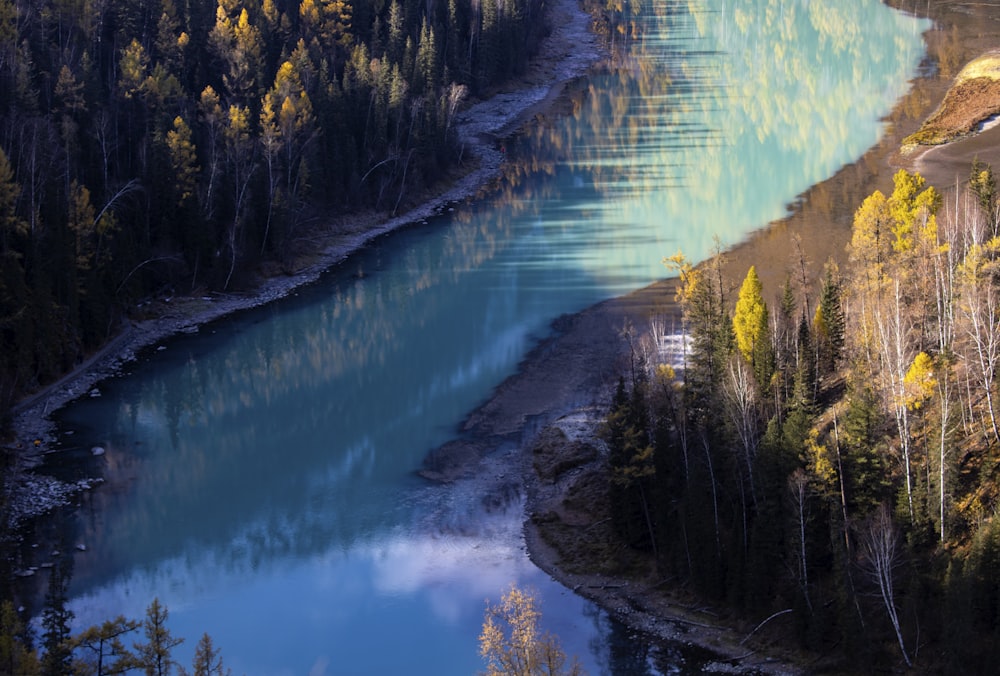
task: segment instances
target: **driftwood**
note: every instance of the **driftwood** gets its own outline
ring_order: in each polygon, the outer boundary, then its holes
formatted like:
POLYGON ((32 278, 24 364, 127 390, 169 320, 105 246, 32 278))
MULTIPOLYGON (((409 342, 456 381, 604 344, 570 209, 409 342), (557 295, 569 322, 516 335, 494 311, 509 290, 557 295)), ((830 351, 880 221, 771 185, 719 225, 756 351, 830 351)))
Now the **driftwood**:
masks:
POLYGON ((774 613, 759 624, 742 640, 741 640, 739 645, 743 645, 748 640, 760 629, 771 620, 782 615, 793 612, 794 609, 790 608, 774 613))

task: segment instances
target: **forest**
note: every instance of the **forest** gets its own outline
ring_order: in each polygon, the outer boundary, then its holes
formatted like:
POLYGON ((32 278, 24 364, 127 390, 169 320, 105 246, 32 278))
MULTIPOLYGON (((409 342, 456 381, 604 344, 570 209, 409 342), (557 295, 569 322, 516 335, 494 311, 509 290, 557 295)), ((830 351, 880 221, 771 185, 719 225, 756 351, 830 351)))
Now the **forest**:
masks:
POLYGON ((899 170, 890 196, 876 190, 857 208, 843 270, 830 261, 822 268, 818 293, 813 293, 808 261, 793 260, 781 292, 769 306, 753 266, 737 290, 722 277, 719 258, 695 268, 680 253, 664 261, 679 278, 677 293, 688 343, 681 369, 661 360, 662 332, 650 331, 632 352, 633 367, 621 379, 605 425, 612 517, 627 546, 655 560, 657 574, 750 618, 773 618, 808 653, 834 657, 834 671, 917 669, 924 671, 983 673, 994 669, 1000 654, 1000 502, 997 370, 1000 365, 1000 242, 997 186, 992 168, 976 161, 964 187, 945 197, 919 175, 899 170))
POLYGON ((520 73, 546 32, 541 0, 503 0, 481 3, 470 0, 285 0, 196 2, 191 0, 0 0, 0 421, 19 398, 68 371, 117 332, 150 298, 243 289, 263 266, 279 271, 313 242, 335 215, 365 210, 392 214, 438 187, 463 160, 452 124, 463 103, 488 94, 496 85, 520 73))

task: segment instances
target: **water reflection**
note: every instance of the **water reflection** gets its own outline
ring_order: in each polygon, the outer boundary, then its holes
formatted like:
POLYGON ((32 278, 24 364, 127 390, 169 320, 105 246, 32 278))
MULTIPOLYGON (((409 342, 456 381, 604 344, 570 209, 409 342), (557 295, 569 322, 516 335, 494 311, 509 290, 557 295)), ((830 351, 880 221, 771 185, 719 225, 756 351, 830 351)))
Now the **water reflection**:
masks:
POLYGON ((571 86, 566 116, 535 126, 508 145, 509 163, 495 195, 434 222, 384 239, 295 299, 208 327, 148 354, 131 375, 103 384, 101 398, 83 400, 63 413, 64 428, 107 449, 97 462, 109 481, 79 511, 79 536, 89 549, 77 561, 73 604, 81 625, 120 613, 138 617, 154 595, 170 606, 174 632, 194 640, 209 630, 236 673, 303 673, 327 670, 394 672, 420 665, 429 673, 471 673, 479 667, 476 642, 485 597, 497 598, 511 579, 540 586, 548 626, 597 672, 667 671, 682 658, 617 642, 618 626, 548 580, 526 560, 520 538, 520 496, 511 481, 427 488, 413 473, 428 450, 450 439, 461 419, 512 371, 554 318, 661 277, 660 258, 681 248, 695 260, 707 255, 716 237, 728 246, 783 213, 788 202, 871 145, 920 58, 923 23, 888 9, 878 1, 636 2, 621 11, 613 59, 602 71, 571 86))
POLYGON ((773 0, 750 3, 667 2, 641 6, 625 21, 633 38, 606 72, 588 79, 575 93, 566 120, 534 128, 506 175, 510 198, 523 209, 534 209, 564 253, 555 263, 580 267, 613 285, 622 281, 608 277, 629 269, 657 276, 659 259, 648 251, 671 254, 681 246, 694 261, 708 256, 716 236, 726 245, 738 243, 748 232, 784 215, 786 206, 811 185, 828 176, 875 143, 893 101, 904 93, 924 50, 919 34, 930 24, 890 10, 876 0, 846 3, 773 0), (600 228, 562 226, 597 221, 600 228))

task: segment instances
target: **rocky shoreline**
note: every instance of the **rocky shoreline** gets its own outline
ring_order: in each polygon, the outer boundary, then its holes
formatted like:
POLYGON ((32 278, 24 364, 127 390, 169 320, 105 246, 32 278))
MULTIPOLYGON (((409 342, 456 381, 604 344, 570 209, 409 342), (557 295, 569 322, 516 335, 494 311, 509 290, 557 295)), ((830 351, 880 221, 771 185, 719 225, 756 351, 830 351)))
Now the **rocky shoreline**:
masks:
MULTIPOLYGON (((720 608, 711 608, 661 579, 640 559, 630 571, 603 570, 598 543, 614 541, 602 502, 606 496, 605 453, 597 433, 606 411, 614 381, 624 370, 626 347, 619 330, 627 321, 641 330, 651 316, 675 313, 671 279, 623 297, 609 300, 574 316, 556 320, 554 334, 525 358, 517 373, 499 386, 493 397, 468 417, 459 438, 432 453, 422 474, 438 480, 452 480, 482 469, 477 461, 517 443, 526 498, 524 538, 532 562, 568 588, 598 604, 626 626, 653 639, 703 647, 719 657, 705 669, 718 673, 798 674, 837 668, 835 657, 802 654, 781 637, 781 626, 795 621, 791 614, 749 621, 720 608)), ((726 279, 738 281, 751 263, 756 264, 769 292, 778 290, 791 260, 790 242, 797 241, 801 258, 812 262, 816 276, 827 258, 842 259, 856 207, 875 189, 891 190, 891 177, 900 167, 922 172, 932 184, 948 187, 966 175, 974 156, 1000 167, 1000 127, 949 146, 901 155, 901 141, 916 129, 945 96, 953 73, 927 68, 891 114, 885 137, 856 162, 805 193, 788 217, 757 232, 725 255, 721 265, 726 279)), ((925 35, 932 61, 962 63, 991 48, 1000 31, 997 17, 939 1, 926 6, 935 27, 925 35)))
MULTIPOLYGON (((476 470, 475 459, 518 444, 527 498, 525 540, 533 562, 567 587, 596 602, 629 627, 658 638, 702 646, 720 655, 718 670, 801 673, 802 657, 778 646, 747 643, 754 628, 720 612, 715 615, 676 594, 667 594, 657 580, 626 581, 568 563, 543 530, 550 512, 575 529, 586 529, 587 539, 600 540, 602 524, 592 501, 590 514, 577 503, 564 504, 574 489, 600 489, 599 470, 604 457, 594 439, 625 347, 619 333, 624 321, 643 322, 652 310, 671 313, 672 286, 668 281, 556 321, 555 334, 530 353, 515 376, 499 386, 493 398, 467 418, 460 439, 430 454, 423 475, 444 481, 476 470), (572 460, 539 473, 536 458, 539 441, 569 445, 572 460)), ((514 87, 470 108, 459 116, 459 132, 468 150, 470 170, 447 191, 405 214, 386 219, 371 215, 340 224, 322 247, 322 253, 293 274, 264 280, 254 292, 159 300, 153 311, 157 318, 131 323, 108 345, 71 374, 21 403, 14 411, 15 442, 10 447, 16 452, 23 481, 7 499, 22 520, 66 503, 92 483, 54 485, 29 471, 56 442, 51 413, 89 392, 135 358, 138 353, 177 333, 197 331, 202 325, 226 315, 272 302, 311 282, 374 238, 447 209, 449 204, 469 198, 499 175, 503 157, 493 142, 516 129, 535 112, 551 104, 566 82, 585 73, 603 54, 600 39, 589 29, 591 20, 573 0, 557 0, 549 6, 553 31, 527 76, 514 87)), ((771 270, 770 279, 780 278, 787 260, 765 262, 775 235, 787 242, 792 233, 828 228, 841 236, 832 238, 843 247, 853 206, 846 204, 845 213, 810 214, 808 193, 797 213, 738 247, 730 256, 745 268, 746 261, 757 261, 759 270, 771 270)), ((812 190, 832 192, 846 202, 886 181, 899 160, 891 133, 886 140, 825 186, 812 190)), ((944 92, 941 74, 929 77, 919 103, 900 103, 924 114, 944 92)), ((960 12, 941 2, 929 6, 937 22, 960 12)), ((979 20, 970 14, 959 33, 964 40, 979 20)), ((810 249, 811 260, 819 263, 826 257, 810 249)), ((917 112, 905 124, 916 125, 917 112)), ((977 49, 972 39, 964 49, 977 49)))
POLYGON ((44 455, 55 451, 55 427, 49 415, 76 399, 94 391, 101 381, 117 374, 141 352, 178 333, 195 332, 205 324, 231 314, 271 303, 318 279, 324 273, 379 236, 447 211, 450 205, 473 197, 500 175, 504 158, 497 141, 517 130, 537 112, 552 103, 570 80, 581 76, 605 54, 600 38, 591 29, 592 18, 581 9, 576 0, 556 0, 547 7, 551 31, 525 74, 484 101, 475 103, 458 115, 455 125, 463 150, 465 172, 444 191, 403 214, 389 215, 379 213, 355 214, 324 227, 319 252, 290 274, 259 279, 254 289, 239 293, 214 294, 198 297, 181 296, 158 299, 142 310, 153 318, 130 322, 100 350, 64 377, 19 402, 11 411, 13 440, 4 447, 12 458, 11 478, 6 485, 9 520, 6 532, 15 532, 21 522, 66 504, 86 486, 68 486, 47 477, 41 480, 31 470, 40 464, 44 455))

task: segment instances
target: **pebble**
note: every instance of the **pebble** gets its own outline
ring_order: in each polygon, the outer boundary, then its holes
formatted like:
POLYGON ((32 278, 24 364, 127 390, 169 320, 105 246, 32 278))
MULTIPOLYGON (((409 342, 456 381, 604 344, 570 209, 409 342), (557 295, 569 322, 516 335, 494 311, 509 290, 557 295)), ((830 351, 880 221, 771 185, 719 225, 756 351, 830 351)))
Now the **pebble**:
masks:
POLYGON ((12 491, 9 502, 8 525, 9 531, 14 531, 19 524, 26 520, 43 514, 57 507, 69 504, 71 496, 90 489, 100 481, 86 479, 70 483, 64 482, 46 475, 27 473, 12 491))

